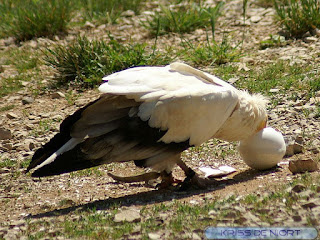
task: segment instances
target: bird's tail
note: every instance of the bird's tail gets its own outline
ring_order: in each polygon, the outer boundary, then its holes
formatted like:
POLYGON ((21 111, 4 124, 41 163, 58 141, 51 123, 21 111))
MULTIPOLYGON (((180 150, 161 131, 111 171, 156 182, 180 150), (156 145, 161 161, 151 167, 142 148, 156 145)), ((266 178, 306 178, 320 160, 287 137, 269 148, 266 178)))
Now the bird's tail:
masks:
POLYGON ((48 176, 61 174, 86 168, 91 167, 96 165, 87 160, 85 154, 83 154, 79 146, 79 144, 85 139, 81 138, 73 138, 69 135, 73 124, 78 121, 81 117, 82 112, 89 106, 96 102, 95 101, 78 110, 73 114, 68 117, 61 123, 60 128, 60 132, 55 135, 50 141, 36 151, 26 171, 27 172, 33 169, 32 177, 48 176))

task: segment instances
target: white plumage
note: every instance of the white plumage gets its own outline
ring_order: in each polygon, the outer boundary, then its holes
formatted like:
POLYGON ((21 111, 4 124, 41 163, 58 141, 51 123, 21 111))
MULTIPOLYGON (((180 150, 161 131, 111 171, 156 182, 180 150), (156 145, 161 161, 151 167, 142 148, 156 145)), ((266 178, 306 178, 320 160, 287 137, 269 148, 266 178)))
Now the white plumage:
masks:
POLYGON ((81 109, 62 123, 60 133, 46 145, 35 153, 28 170, 35 168, 34 176, 44 176, 58 174, 112 162, 120 162, 134 160, 138 166, 150 167, 161 174, 163 179, 171 178, 171 170, 177 163, 185 172, 189 181, 195 173, 180 160, 180 153, 190 146, 197 146, 212 138, 217 138, 229 141, 242 141, 253 135, 266 126, 267 114, 265 109, 266 101, 262 95, 251 95, 244 91, 238 90, 231 85, 214 76, 191 67, 182 63, 174 63, 163 67, 136 67, 112 74, 103 78, 105 82, 98 88, 102 93, 101 98, 81 109), (58 147, 53 147, 54 143, 60 141, 65 141, 58 147))
POLYGON ((208 140, 215 137, 229 141, 238 141, 246 138, 254 133, 266 120, 266 113, 265 109, 266 101, 264 97, 260 95, 250 95, 246 92, 238 90, 231 85, 223 81, 212 75, 200 71, 182 63, 174 63, 164 67, 137 67, 113 74, 102 79, 107 82, 103 84, 98 88, 102 93, 122 95, 141 103, 138 112, 138 116, 144 121, 148 121, 149 127, 164 129, 168 132, 159 140, 166 143, 175 142, 181 142, 189 139, 190 145, 199 145, 208 140))

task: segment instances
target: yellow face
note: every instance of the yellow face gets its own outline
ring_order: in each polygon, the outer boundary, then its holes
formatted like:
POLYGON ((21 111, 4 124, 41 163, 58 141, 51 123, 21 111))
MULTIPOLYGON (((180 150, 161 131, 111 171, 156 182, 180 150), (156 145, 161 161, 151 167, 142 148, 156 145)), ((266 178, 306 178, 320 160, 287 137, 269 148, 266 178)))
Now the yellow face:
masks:
POLYGON ((258 132, 264 128, 266 128, 267 124, 267 121, 268 117, 266 117, 266 119, 261 122, 258 126, 256 132, 258 132))

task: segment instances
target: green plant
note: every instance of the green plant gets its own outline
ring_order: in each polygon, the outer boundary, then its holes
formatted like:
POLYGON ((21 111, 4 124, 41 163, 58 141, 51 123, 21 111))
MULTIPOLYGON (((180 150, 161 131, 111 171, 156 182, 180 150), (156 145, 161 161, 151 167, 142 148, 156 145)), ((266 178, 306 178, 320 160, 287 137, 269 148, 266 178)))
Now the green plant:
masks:
POLYGON ((79 37, 68 46, 56 44, 53 48, 45 50, 45 59, 46 64, 52 67, 57 71, 58 75, 57 79, 59 84, 66 85, 73 82, 86 87, 91 87, 100 82, 102 77, 107 74, 125 69, 131 67, 141 65, 149 65, 170 63, 171 59, 169 55, 159 53, 155 50, 151 53, 147 53, 144 44, 137 43, 135 44, 123 44, 113 39, 108 42, 97 40, 90 41, 87 37, 79 37))
POLYGON ((196 47, 191 41, 185 40, 182 42, 182 47, 183 45, 185 51, 184 56, 187 61, 192 61, 196 65, 203 65, 210 66, 214 64, 219 65, 235 61, 239 59, 241 55, 241 51, 239 49, 239 44, 232 46, 228 37, 224 35, 220 43, 214 40, 210 41, 207 37, 207 41, 203 43, 199 43, 196 47))
POLYGON ((278 61, 275 63, 269 64, 260 70, 247 72, 243 76, 238 72, 241 80, 236 82, 235 85, 240 88, 246 89, 251 92, 259 92, 267 94, 270 94, 269 90, 272 88, 279 88, 282 90, 288 90, 291 88, 302 90, 314 91, 310 84, 313 80, 313 76, 308 74, 308 71, 310 71, 310 66, 304 66, 297 64, 290 65, 288 62, 282 61, 278 61), (312 81, 308 78, 312 78, 312 81))
POLYGON ((14 108, 16 106, 14 104, 10 104, 2 107, 0 107, 0 112, 2 112, 10 110, 14 108))
POLYGON ((18 41, 22 41, 34 38, 35 37, 50 37, 56 34, 66 32, 67 28, 67 23, 70 21, 72 8, 72 1, 64 0, 0 0, 0 36, 14 36, 18 41))
POLYGON ((105 23, 112 23, 110 24, 116 23, 117 19, 120 17, 121 13, 127 10, 131 10, 138 14, 139 14, 141 6, 142 0, 109 0, 105 1, 85 0, 79 0, 82 7, 82 10, 86 19, 91 20, 95 20, 100 23, 104 22, 105 23))
POLYGON ((307 32, 320 27, 320 4, 319 0, 273 0, 275 9, 280 22, 285 28, 290 36, 295 37, 300 37, 307 32))
POLYGON ((270 34, 269 39, 261 41, 260 44, 260 49, 263 49, 275 47, 280 47, 286 45, 286 42, 285 37, 278 35, 271 35, 270 34))
POLYGON ((14 167, 17 163, 17 162, 11 159, 2 159, 4 160, 0 160, 0 168, 4 168, 5 167, 10 168, 14 167))
POLYGON ((0 97, 4 96, 10 93, 20 90, 22 87, 21 81, 14 77, 8 77, 10 78, 5 78, 1 79, 0 86, 0 97))
POLYGON ((187 33, 193 31, 198 28, 202 28, 207 26, 211 26, 212 31, 214 32, 216 21, 221 14, 222 8, 225 2, 220 2, 214 7, 210 7, 192 2, 193 3, 181 4, 176 5, 173 7, 168 7, 161 5, 161 11, 156 13, 155 15, 142 23, 144 27, 150 30, 152 35, 165 34, 169 32, 183 33, 187 33))

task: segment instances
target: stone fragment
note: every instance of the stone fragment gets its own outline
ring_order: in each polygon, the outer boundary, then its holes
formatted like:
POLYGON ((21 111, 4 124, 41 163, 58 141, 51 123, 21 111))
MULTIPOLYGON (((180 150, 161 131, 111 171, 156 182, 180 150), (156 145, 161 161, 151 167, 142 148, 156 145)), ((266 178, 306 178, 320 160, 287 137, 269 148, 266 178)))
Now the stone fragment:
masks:
POLYGON ((305 203, 301 205, 302 207, 303 208, 308 209, 309 208, 310 209, 318 206, 319 205, 312 201, 309 202, 305 203))
POLYGON ((95 28, 95 25, 92 23, 88 21, 86 21, 84 25, 84 27, 89 29, 90 28, 95 28))
POLYGON ((201 238, 197 233, 193 232, 192 235, 192 239, 195 240, 201 240, 201 238))
POLYGON ((34 140, 30 139, 26 139, 23 144, 23 149, 27 151, 30 151, 34 149, 35 147, 35 145, 34 140))
POLYGON ((148 233, 148 235, 149 239, 154 240, 161 239, 161 235, 157 233, 148 233))
POLYGON ((135 12, 131 10, 128 10, 123 12, 122 11, 121 16, 126 17, 133 17, 135 14, 135 12))
POLYGON ((0 169, 0 174, 6 173, 10 172, 10 169, 5 167, 1 168, 0 169))
POLYGON ((13 149, 13 147, 12 143, 6 143, 2 145, 5 149, 9 151, 13 149))
POLYGON ((273 88, 268 91, 271 93, 277 93, 281 90, 277 88, 273 88))
MULTIPOLYGON (((293 137, 293 136, 285 138, 286 146, 286 151, 285 156, 289 157, 294 155, 297 154, 302 153, 304 148, 303 145, 303 137, 299 136, 293 137)), ((297 133, 297 131, 294 132, 297 133)))
POLYGON ((12 137, 12 135, 11 130, 4 128, 0 127, 0 140, 11 139, 12 137))
POLYGON ((290 190, 297 193, 298 193, 304 190, 305 188, 306 187, 302 184, 297 184, 290 190))
POLYGON ((261 19, 261 17, 257 15, 256 16, 252 16, 250 19, 250 20, 252 23, 256 23, 260 21, 261 19))
POLYGON ((312 43, 318 41, 318 38, 316 37, 311 36, 309 37, 304 38, 304 41, 307 43, 312 43))
POLYGON ((12 119, 17 119, 18 117, 16 114, 12 113, 7 113, 6 117, 7 115, 7 118, 12 119))
POLYGON ((299 222, 302 221, 302 217, 299 215, 296 215, 292 216, 292 218, 295 222, 299 222))
POLYGON ((139 211, 134 209, 126 209, 128 210, 123 210, 116 214, 114 218, 114 221, 119 223, 120 222, 139 222, 141 220, 141 216, 139 211))
POLYGON ((295 160, 291 160, 289 163, 289 169, 292 173, 296 173, 311 172, 316 171, 319 169, 318 165, 313 159, 309 158, 310 159, 306 159, 300 160, 302 159, 295 160))
POLYGON ((320 30, 317 28, 315 28, 311 30, 311 34, 314 35, 318 36, 319 38, 320 36, 320 30))
POLYGON ((30 97, 23 97, 22 100, 22 104, 27 105, 25 104, 30 104, 34 102, 34 98, 30 97))
POLYGON ((54 99, 56 99, 65 98, 65 94, 61 92, 57 91, 59 92, 56 92, 52 94, 51 93, 51 98, 54 99))

